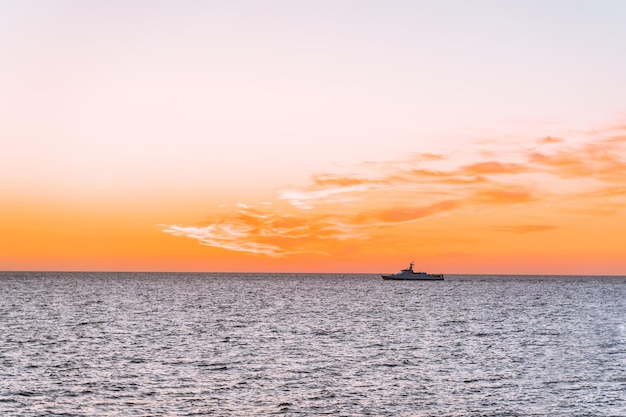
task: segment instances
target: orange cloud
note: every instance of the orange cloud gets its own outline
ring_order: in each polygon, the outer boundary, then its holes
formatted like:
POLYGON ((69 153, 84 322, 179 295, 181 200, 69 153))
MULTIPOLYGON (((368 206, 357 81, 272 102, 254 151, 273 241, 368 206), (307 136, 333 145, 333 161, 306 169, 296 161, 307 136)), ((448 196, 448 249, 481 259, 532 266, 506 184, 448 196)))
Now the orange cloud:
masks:
POLYGON ((446 159, 443 155, 439 154, 427 153, 419 153, 417 155, 419 159, 424 160, 438 161, 446 159))
POLYGON ((576 148, 566 148, 558 149, 551 153, 542 153, 535 150, 527 154, 528 161, 540 169, 546 169, 553 174, 564 178, 583 177, 591 178, 601 181, 612 181, 623 182, 626 169, 626 162, 624 158, 624 145, 626 141, 622 136, 615 136, 588 143, 576 148))
POLYGON ((539 140, 538 142, 543 144, 560 143, 564 141, 563 139, 549 136, 548 136, 539 140))
POLYGON ((326 174, 324 175, 317 175, 312 178, 313 184, 317 187, 326 187, 330 186, 339 187, 348 187, 358 185, 366 184, 370 182, 366 179, 351 177, 346 177, 334 175, 326 174))
POLYGON ((488 189, 476 192, 475 195, 476 200, 483 203, 496 204, 508 204, 529 202, 535 200, 535 198, 529 190, 523 189, 488 189))
POLYGON ((613 197, 626 197, 626 185, 619 185, 617 186, 613 186, 601 188, 590 193, 586 193, 586 197, 602 198, 613 197))
MULTIPOLYGON (((508 239, 534 239, 535 234, 564 239, 563 230, 576 230, 577 225, 596 221, 595 214, 618 215, 626 205, 626 137, 612 131, 611 136, 597 137, 575 146, 568 145, 564 139, 548 136, 540 140, 537 149, 495 147, 487 154, 479 150, 472 154, 464 152, 462 162, 455 162, 454 155, 418 153, 409 155, 406 160, 362 164, 351 174, 324 173, 313 176, 307 185, 279 191, 274 204, 240 205, 231 213, 214 217, 205 225, 163 225, 163 231, 176 236, 185 236, 212 247, 271 257, 283 257, 307 253, 332 255, 357 250, 367 253, 369 245, 375 245, 373 251, 416 246, 430 250, 449 251, 452 244, 460 252, 469 250, 466 242, 473 242, 470 250, 488 253, 505 250, 500 232, 509 233, 508 239)), ((535 241, 537 249, 548 244, 543 241, 535 241)), ((561 241, 560 247, 565 247, 572 242, 561 241)), ((551 243, 545 250, 560 245, 551 243)))
POLYGON ((459 201, 443 201, 424 207, 395 207, 382 210, 367 215, 387 223, 399 223, 416 220, 439 213, 451 210, 459 206, 459 201))
POLYGON ((528 171, 528 168, 521 164, 513 163, 503 163, 495 161, 488 161, 484 162, 480 162, 468 165, 461 168, 461 172, 471 175, 503 174, 516 174, 528 171))

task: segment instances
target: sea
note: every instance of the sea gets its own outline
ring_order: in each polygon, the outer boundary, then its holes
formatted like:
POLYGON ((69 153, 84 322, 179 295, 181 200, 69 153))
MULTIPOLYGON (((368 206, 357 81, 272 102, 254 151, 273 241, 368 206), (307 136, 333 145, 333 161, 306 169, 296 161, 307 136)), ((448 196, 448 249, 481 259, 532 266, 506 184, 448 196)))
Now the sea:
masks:
POLYGON ((626 416, 626 277, 560 276, 447 275, 445 281, 385 281, 378 275, 338 274, 1 272, 0 277, 0 416, 517 416, 626 416))

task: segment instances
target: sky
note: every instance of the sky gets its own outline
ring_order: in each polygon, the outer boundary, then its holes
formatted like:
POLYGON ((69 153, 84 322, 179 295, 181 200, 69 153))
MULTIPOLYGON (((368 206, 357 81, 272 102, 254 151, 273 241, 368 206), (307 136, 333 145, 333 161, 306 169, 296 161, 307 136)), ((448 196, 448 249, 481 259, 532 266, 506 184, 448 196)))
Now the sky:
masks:
POLYGON ((271 1, 65 1, 1 0, 0 11, 0 270, 188 271, 277 272, 395 272, 413 260, 419 269, 444 273, 572 274, 626 274, 626 24, 626 1, 545 0, 541 1, 271 1))

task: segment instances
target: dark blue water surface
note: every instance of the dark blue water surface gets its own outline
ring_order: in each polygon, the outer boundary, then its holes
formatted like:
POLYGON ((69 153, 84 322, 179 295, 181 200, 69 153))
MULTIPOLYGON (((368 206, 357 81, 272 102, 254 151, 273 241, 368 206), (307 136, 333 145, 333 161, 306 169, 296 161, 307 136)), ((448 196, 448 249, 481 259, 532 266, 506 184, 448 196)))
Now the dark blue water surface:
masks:
POLYGON ((626 277, 490 276, 450 276, 439 282, 385 281, 374 275, 254 274, 16 273, 0 273, 0 416, 250 416, 273 415, 414 416, 626 416, 626 277))

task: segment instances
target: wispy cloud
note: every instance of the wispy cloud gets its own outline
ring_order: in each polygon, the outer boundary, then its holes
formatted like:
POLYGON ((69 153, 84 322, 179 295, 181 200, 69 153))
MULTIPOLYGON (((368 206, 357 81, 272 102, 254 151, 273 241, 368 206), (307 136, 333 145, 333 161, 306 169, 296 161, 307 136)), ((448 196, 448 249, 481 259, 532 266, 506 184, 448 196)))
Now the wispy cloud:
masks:
POLYGON ((512 188, 497 188, 481 190, 475 193, 475 197, 476 201, 491 205, 500 204, 523 203, 532 201, 536 199, 531 190, 518 187, 514 187, 512 188))
POLYGON ((279 191, 274 200, 260 203, 239 203, 231 212, 212 216, 206 225, 164 225, 163 232, 195 239, 204 245, 265 256, 279 257, 302 253, 330 254, 343 242, 364 242, 390 233, 409 224, 418 224, 446 215, 452 229, 457 216, 479 216, 486 208, 500 219, 509 218, 511 226, 491 225, 493 230, 517 235, 551 231, 559 227, 559 214, 577 207, 582 214, 592 215, 593 211, 607 215, 618 213, 626 204, 626 128, 605 130, 600 137, 596 133, 572 146, 567 140, 551 136, 518 145, 517 149, 480 144, 478 149, 468 149, 458 163, 453 155, 422 153, 410 154, 405 160, 369 162, 356 167, 352 174, 322 173, 312 176, 308 184, 279 191), (533 208, 538 222, 528 223, 518 216, 533 208))
POLYGON ((347 223, 339 216, 325 215, 305 215, 301 213, 287 213, 269 209, 266 205, 255 208, 249 205, 239 203, 235 210, 225 215, 215 217, 208 225, 197 226, 161 225, 163 232, 178 236, 184 236, 198 240, 201 244, 213 247, 275 257, 280 257, 305 252, 312 252, 325 254, 324 250, 316 249, 325 240, 337 240, 362 239, 367 237, 358 226, 347 223))
POLYGON ((198 240, 201 244, 224 249, 251 253, 261 255, 280 256, 286 253, 281 246, 256 242, 250 239, 250 229, 246 227, 242 228, 238 227, 240 225, 222 225, 216 224, 202 227, 194 226, 179 226, 175 225, 165 226, 166 227, 162 230, 175 236, 183 236, 198 240))
POLYGON ((389 224, 395 224, 413 221, 436 214, 452 210, 460 205, 459 201, 449 200, 435 203, 430 205, 419 207, 404 206, 396 207, 392 207, 369 213, 367 213, 359 219, 365 220, 368 218, 374 219, 389 224))
POLYGON ((538 142, 543 144, 560 143, 564 141, 563 139, 549 136, 548 136, 539 140, 538 142))
POLYGON ((624 157, 624 140, 620 137, 612 137, 588 143, 578 148, 569 148, 565 147, 548 152, 533 151, 528 154, 528 162, 555 175, 566 178, 588 177, 603 181, 620 182, 624 181, 626 169, 626 161, 624 157))
POLYGON ((343 203, 355 200, 359 194, 366 191, 371 188, 371 184, 363 183, 356 185, 334 185, 331 183, 308 189, 294 189, 282 191, 278 198, 282 200, 286 200, 294 206, 304 209, 309 209, 313 208, 315 204, 343 203))
POLYGON ((516 174, 528 171, 528 168, 524 165, 516 163, 504 163, 496 161, 486 161, 472 164, 462 167, 459 173, 464 173, 467 175, 476 175, 499 174, 516 174))

